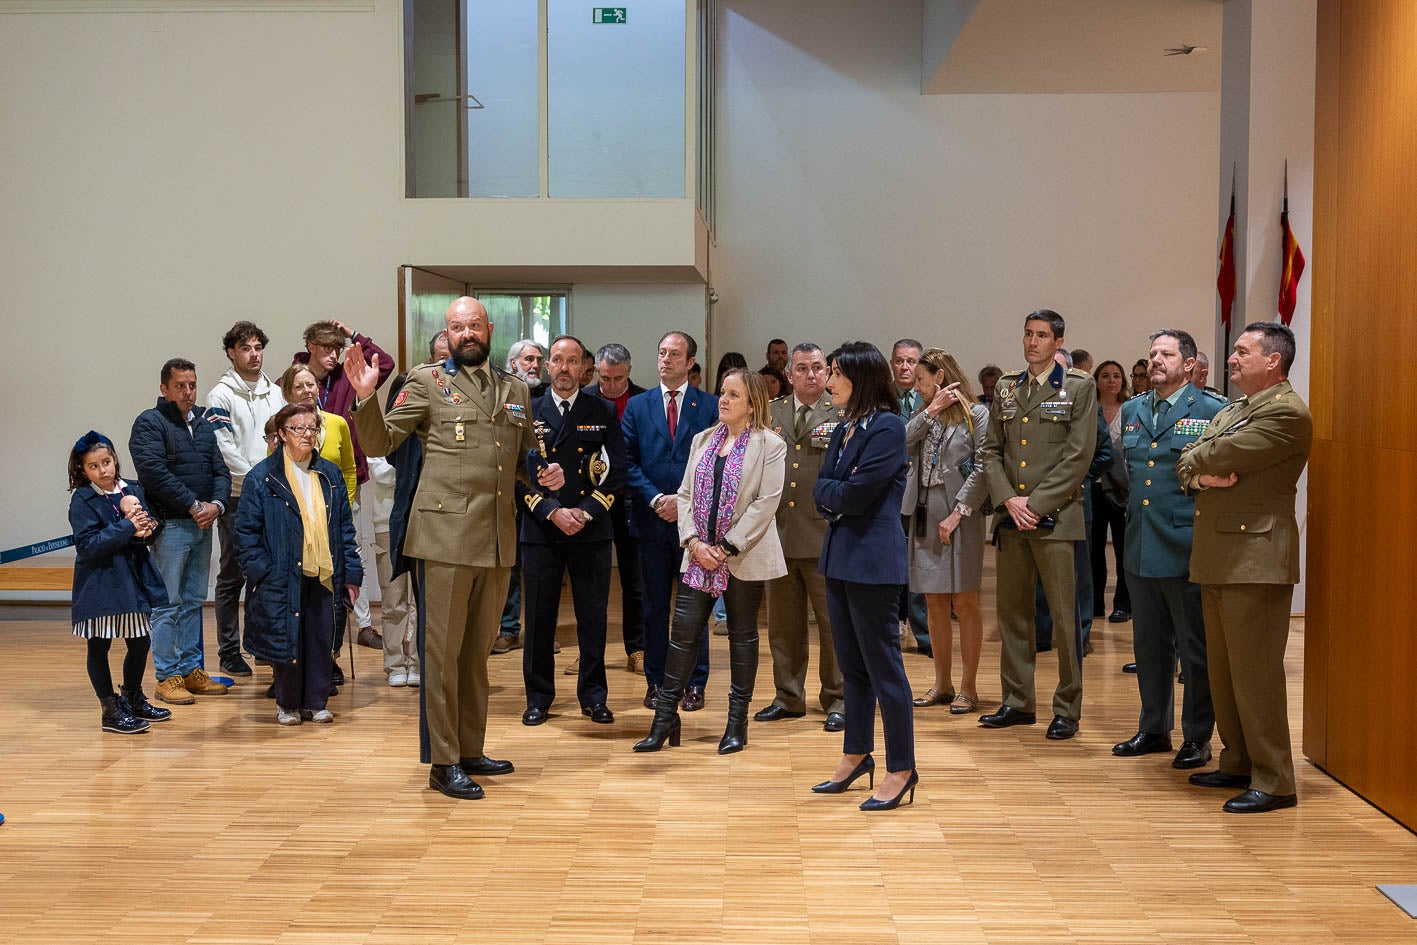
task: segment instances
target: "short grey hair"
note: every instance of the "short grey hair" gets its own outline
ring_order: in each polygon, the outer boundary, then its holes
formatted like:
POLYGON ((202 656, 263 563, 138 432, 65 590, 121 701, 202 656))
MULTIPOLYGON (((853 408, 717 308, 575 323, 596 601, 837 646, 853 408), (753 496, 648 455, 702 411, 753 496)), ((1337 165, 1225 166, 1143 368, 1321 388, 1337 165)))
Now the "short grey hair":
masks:
POLYGON ((794 346, 791 350, 790 357, 794 357, 798 353, 813 353, 822 354, 822 349, 816 343, 810 342, 803 342, 794 346))
POLYGON ((616 343, 609 343, 599 348, 594 357, 596 364, 604 363, 610 366, 622 365, 631 365, 631 354, 628 348, 622 344, 616 343))
POLYGON ((507 370, 511 371, 515 371, 515 362, 527 347, 534 347, 545 356, 545 351, 541 345, 531 339, 523 339, 516 342, 510 347, 507 359, 507 370))

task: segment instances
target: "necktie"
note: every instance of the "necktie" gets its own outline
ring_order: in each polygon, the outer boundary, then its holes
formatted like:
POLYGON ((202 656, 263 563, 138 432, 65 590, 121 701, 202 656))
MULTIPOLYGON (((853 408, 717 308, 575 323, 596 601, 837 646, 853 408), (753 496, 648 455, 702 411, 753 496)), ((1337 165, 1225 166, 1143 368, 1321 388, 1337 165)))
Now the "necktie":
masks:
POLYGON ((912 416, 913 408, 913 391, 906 391, 901 396, 900 403, 902 415, 906 417, 912 416))
POLYGON ((666 409, 666 413, 668 430, 671 441, 676 438, 678 420, 679 414, 676 399, 679 392, 676 389, 669 391, 669 402, 666 409))
POLYGON ((1169 400, 1158 400, 1156 407, 1155 425, 1158 430, 1161 428, 1163 419, 1165 418, 1171 406, 1169 400))
POLYGON ((490 394, 490 382, 485 370, 481 369, 477 369, 472 372, 472 376, 476 384, 480 394, 480 399, 482 407, 490 414, 492 412, 493 406, 491 402, 492 398, 490 394))
POLYGON ((562 400, 560 403, 561 417, 563 427, 570 409, 570 404, 568 400, 562 400))
POLYGON ((794 430, 794 440, 800 440, 804 432, 808 415, 811 409, 809 405, 802 405, 798 407, 794 430))

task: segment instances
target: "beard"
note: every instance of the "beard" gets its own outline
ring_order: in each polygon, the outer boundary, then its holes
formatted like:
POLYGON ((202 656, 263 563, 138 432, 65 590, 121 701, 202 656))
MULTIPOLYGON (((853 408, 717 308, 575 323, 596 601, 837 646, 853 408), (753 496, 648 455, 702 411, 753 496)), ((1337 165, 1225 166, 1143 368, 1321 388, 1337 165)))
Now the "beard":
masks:
POLYGON ((465 367, 478 368, 486 362, 489 352, 488 346, 476 338, 470 335, 453 351, 452 355, 457 364, 465 367))
POLYGON ((543 384, 543 380, 540 375, 532 375, 522 374, 518 373, 527 384, 530 390, 534 390, 539 389, 543 384))

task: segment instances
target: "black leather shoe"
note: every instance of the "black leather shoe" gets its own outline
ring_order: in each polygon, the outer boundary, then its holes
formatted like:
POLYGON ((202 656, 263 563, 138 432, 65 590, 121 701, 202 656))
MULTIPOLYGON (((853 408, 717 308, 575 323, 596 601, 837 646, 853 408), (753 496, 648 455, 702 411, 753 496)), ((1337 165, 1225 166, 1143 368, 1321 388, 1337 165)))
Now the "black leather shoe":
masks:
POLYGON ((477 758, 464 758, 459 760, 459 765, 465 773, 492 776, 514 773, 514 765, 508 761, 493 759, 484 755, 477 758))
POLYGON ((245 677, 253 675, 253 671, 243 658, 238 655, 232 659, 221 659, 220 666, 222 672, 227 675, 245 677))
POLYGON ((340 686, 345 684, 346 680, 338 663, 332 663, 331 680, 333 686, 340 686))
POLYGON ((933 647, 930 645, 920 646, 918 645, 916 649, 917 653, 928 658, 933 658, 933 647))
POLYGON ((700 686, 688 686, 685 691, 682 701, 681 707, 683 711, 688 712, 698 711, 704 707, 705 701, 705 696, 704 687, 700 686))
POLYGON ((654 709, 658 697, 659 687, 652 684, 648 685, 646 693, 642 702, 643 707, 649 709, 654 709))
POLYGON ((1120 757, 1134 757, 1154 753, 1168 752, 1172 750, 1172 742, 1169 735, 1161 733, 1154 733, 1138 732, 1129 739, 1113 746, 1112 755, 1120 757))
POLYGON ((522 716, 522 724, 529 726, 534 726, 542 724, 548 720, 548 713, 546 709, 541 707, 528 707, 524 712, 522 716))
POLYGON ((590 717, 593 722, 600 724, 610 724, 614 722, 614 715, 603 702, 589 707, 582 707, 581 711, 583 715, 590 717))
POLYGON ((792 712, 777 704, 773 703, 754 714, 754 720, 760 722, 769 722, 804 717, 806 712, 792 712))
POLYGON ((835 712, 829 712, 823 726, 824 731, 829 732, 839 732, 844 731, 846 721, 843 713, 835 712))
POLYGON ((1228 800, 1223 806, 1224 811, 1231 813, 1262 813, 1297 806, 1297 794, 1273 795, 1261 791, 1250 789, 1228 800))
POLYGON ((431 765, 428 786, 451 798, 474 800, 483 798, 484 793, 481 787, 471 780, 459 765, 431 765))
POLYGON ((997 712, 992 714, 979 716, 978 721, 981 726, 992 728, 1001 728, 1018 725, 1029 725, 1036 724, 1037 718, 1035 712, 1025 712, 1004 704, 997 712))
POLYGON ((1079 726, 1078 721, 1055 715, 1046 732, 1046 738, 1052 740, 1064 740, 1073 738, 1077 733, 1079 726))
POLYGON ((1219 770, 1192 774, 1187 778, 1189 783, 1196 786, 1216 788, 1248 788, 1251 778, 1247 775, 1230 774, 1219 770))
POLYGON ((1119 623, 1131 620, 1131 612, 1120 609, 1115 609, 1108 617, 1108 623, 1119 623))
POLYGON ((276 699, 275 683, 273 681, 268 687, 265 693, 265 698, 270 699, 276 699))
POLYGON ((1123 674, 1137 674, 1137 664, 1134 662, 1130 662, 1123 665, 1122 670, 1123 674))
POLYGON ((1187 769, 1200 767, 1211 760, 1212 754, 1209 744, 1201 744, 1191 741, 1185 741, 1173 760, 1172 767, 1178 769, 1187 769))

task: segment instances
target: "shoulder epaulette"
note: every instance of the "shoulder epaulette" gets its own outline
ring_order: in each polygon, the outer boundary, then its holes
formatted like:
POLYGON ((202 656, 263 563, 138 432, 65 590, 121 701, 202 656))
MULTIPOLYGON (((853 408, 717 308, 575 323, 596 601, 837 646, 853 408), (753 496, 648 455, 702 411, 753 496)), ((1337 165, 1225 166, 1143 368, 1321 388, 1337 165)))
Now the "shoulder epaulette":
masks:
POLYGON ((1218 392, 1207 388, 1201 390, 1202 394, 1222 404, 1226 404, 1229 403, 1228 399, 1218 392))
POLYGON ((785 402, 793 395, 789 394, 785 394, 771 400, 770 403, 774 404, 779 403, 785 402))
POLYGON ((1091 375, 1086 371, 1076 368, 1066 368, 1066 374, 1070 376, 1084 378, 1091 378, 1091 375))

